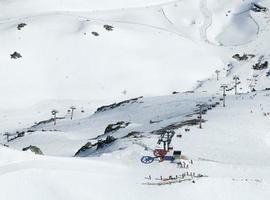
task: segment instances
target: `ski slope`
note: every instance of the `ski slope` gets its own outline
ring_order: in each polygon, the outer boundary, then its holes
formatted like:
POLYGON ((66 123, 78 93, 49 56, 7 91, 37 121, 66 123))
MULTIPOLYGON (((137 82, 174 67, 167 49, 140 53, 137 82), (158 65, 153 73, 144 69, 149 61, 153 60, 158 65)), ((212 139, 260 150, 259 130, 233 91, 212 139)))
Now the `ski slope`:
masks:
MULTIPOLYGON (((70 158, 72 149, 74 154, 77 140, 74 135, 81 138, 81 145, 86 142, 87 138, 83 139, 82 135, 92 137, 93 135, 83 133, 85 129, 77 128, 66 121, 61 122, 54 128, 61 129, 61 139, 56 137, 58 133, 48 132, 36 132, 8 143, 11 148, 1 147, 1 155, 2 165, 0 169, 1 179, 0 183, 2 187, 1 198, 8 199, 17 199, 19 194, 21 199, 47 198, 54 199, 60 198, 73 199, 79 198, 84 199, 92 198, 103 199, 109 194, 113 199, 124 199, 128 197, 132 199, 147 199, 153 196, 159 200, 168 196, 175 197, 184 194, 191 199, 196 199, 202 195, 210 199, 215 199, 217 195, 221 199, 235 199, 252 198, 267 199, 269 194, 267 189, 270 183, 269 176, 270 163, 268 162, 269 142, 269 117, 264 116, 263 112, 269 112, 269 93, 261 92, 256 95, 250 94, 228 97, 227 108, 217 107, 204 116, 205 122, 202 129, 192 125, 190 132, 184 132, 184 127, 177 130, 177 134, 181 133, 183 137, 173 139, 172 146, 176 149, 181 149, 184 155, 193 160, 194 164, 187 169, 179 169, 176 164, 165 162, 146 165, 139 162, 142 155, 151 155, 151 151, 146 151, 141 146, 134 143, 134 139, 120 139, 103 151, 85 158, 70 158), (208 177, 200 179, 195 179, 195 183, 187 182, 173 184, 166 186, 148 186, 143 184, 149 181, 144 178, 150 175, 157 178, 161 176, 166 177, 187 172, 206 174, 208 177), (13 148, 20 150, 23 145, 28 147, 29 143, 40 147, 46 155, 53 155, 58 157, 42 156, 35 156, 30 152, 23 152, 11 150, 13 148), (12 187, 21 188, 14 194, 9 192, 12 187), (106 193, 100 191, 106 188, 106 193), (62 158, 58 156, 64 156, 69 158, 62 158), (52 141, 45 139, 50 137, 52 141)), ((123 120, 125 115, 131 115, 131 122, 137 122, 133 112, 139 116, 143 116, 145 123, 149 118, 142 113, 151 113, 155 116, 153 112, 145 111, 150 108, 137 109, 141 106, 145 107, 158 105, 168 109, 160 109, 159 114, 165 117, 170 113, 169 119, 164 122, 169 123, 181 120, 179 113, 175 119, 170 109, 178 109, 184 113, 192 108, 184 106, 179 107, 179 100, 184 98, 182 94, 169 97, 145 99, 143 104, 135 105, 128 105, 100 114, 96 114, 89 118, 79 120, 83 126, 84 121, 88 120, 87 125, 91 127, 91 121, 95 122, 97 117, 102 122, 117 120, 123 120)), ((150 135, 145 132, 145 137, 136 140, 145 144, 151 148, 155 148, 158 136, 150 135)), ((132 131, 128 128, 112 134, 119 137, 132 131)), ((157 127, 165 125, 159 123, 152 127, 148 125, 147 128, 154 131, 157 127)), ((209 98, 198 99, 191 94, 189 98, 201 102, 209 98)), ((135 126, 138 131, 145 126, 135 126)), ((95 123, 99 127, 103 127, 95 123)))
MULTIPOLYGON (((0 0, 0 112, 0 199, 8 200, 61 199, 71 200, 138 199, 152 199, 183 198, 191 200, 203 199, 234 200, 251 199, 268 200, 270 195, 270 154, 270 115, 269 66, 258 70, 252 68, 270 60, 269 43, 270 36, 269 32, 270 16, 269 11, 261 12, 251 11, 252 2, 270 8, 270 0, 226 0, 222 1, 210 0, 154 0, 74 1, 12 0, 8 1, 0 0), (163 148, 162 144, 158 144, 160 133, 167 130, 175 131, 171 144, 172 150, 181 151, 182 156, 179 162, 160 161, 157 157, 149 164, 143 164, 143 156, 153 156, 153 150, 163 148), (44 155, 35 155, 34 152, 21 150, 31 145, 38 147, 44 155), (225 83, 228 87, 226 93, 226 107, 222 106, 223 90, 219 87, 225 83), (202 128, 199 128, 199 104, 208 111, 202 114, 202 128), (54 108, 58 110, 56 124, 53 123, 51 112, 54 108), (21 54, 20 58, 12 59, 11 56, 15 51, 21 54), (236 96, 234 81, 235 76, 239 77, 236 96), (71 106, 76 106, 72 120, 69 110, 71 106), (8 142, 5 133, 11 134, 8 142), (219 70, 218 80, 214 70, 219 70), (108 136, 116 139, 108 142, 108 136), (114 130, 118 123, 123 124, 114 130), (92 146, 87 148, 90 142, 92 146)), ((167 155, 172 157, 173 151, 169 151, 167 155)))

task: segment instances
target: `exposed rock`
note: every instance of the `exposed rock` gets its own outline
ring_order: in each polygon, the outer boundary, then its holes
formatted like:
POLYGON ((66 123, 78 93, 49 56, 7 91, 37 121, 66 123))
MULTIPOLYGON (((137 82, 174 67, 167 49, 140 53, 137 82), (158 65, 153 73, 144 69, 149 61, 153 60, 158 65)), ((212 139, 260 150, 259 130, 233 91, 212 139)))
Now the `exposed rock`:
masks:
MULTIPOLYGON (((212 108, 214 108, 221 103, 217 102, 214 102, 216 103, 206 104, 202 105, 202 114, 206 114, 208 110, 212 110, 212 108)), ((198 107, 195 111, 196 112, 192 114, 199 114, 200 113, 200 109, 199 108, 200 104, 195 105, 198 107)))
POLYGON ((18 133, 17 136, 17 137, 21 137, 25 136, 25 132, 23 131, 21 132, 16 132, 18 133))
POLYGON ((11 59, 15 59, 23 57, 21 55, 21 54, 15 51, 13 54, 10 54, 11 58, 11 59))
MULTIPOLYGON (((182 128, 184 126, 191 126, 198 125, 200 121, 200 119, 190 119, 192 120, 187 120, 179 123, 175 123, 162 128, 157 130, 152 131, 151 133, 154 134, 160 135, 165 132, 169 130, 174 130, 180 128, 182 128)), ((205 120, 202 120, 202 122, 205 122, 205 120)))
POLYGON ((104 140, 98 140, 98 141, 96 145, 97 145, 97 150, 102 148, 106 146, 104 145, 106 145, 110 144, 116 140, 117 139, 112 136, 106 136, 108 137, 104 140))
POLYGON ((17 29, 20 30, 28 24, 25 23, 21 23, 17 25, 17 29))
POLYGON ((150 120, 149 123, 152 124, 159 123, 163 121, 164 120, 150 120))
POLYGON ((260 5, 256 3, 252 3, 251 10, 255 12, 267 12, 268 9, 267 8, 260 5))
POLYGON ((238 55, 240 54, 236 54, 231 57, 239 61, 245 61, 249 59, 250 58, 252 58, 256 56, 253 54, 243 54, 243 56, 238 55))
POLYGON ((191 94, 195 92, 191 90, 192 91, 186 91, 183 93, 188 94, 190 93, 191 94))
POLYGON ((74 156, 87 156, 97 152, 97 150, 104 148, 110 144, 117 140, 117 139, 112 136, 107 136, 105 140, 99 139, 101 140, 99 140, 95 143, 88 142, 77 151, 74 156), (88 151, 90 152, 87 152, 88 151))
POLYGON ((83 146, 76 152, 74 156, 76 156, 83 152, 84 152, 92 148, 93 146, 91 142, 88 142, 83 146))
POLYGON ((117 103, 116 103, 109 105, 103 106, 97 109, 98 110, 94 113, 103 112, 104 112, 108 110, 114 109, 118 107, 123 106, 130 103, 130 104, 135 103, 143 103, 138 101, 144 97, 141 97, 143 96, 127 100, 117 103))
POLYGON ((29 150, 36 154, 41 155, 43 155, 43 153, 38 147, 30 145, 30 146, 23 148, 22 151, 28 151, 29 150))
POLYGON ((254 65, 253 64, 253 69, 256 70, 261 70, 269 68, 268 67, 268 61, 266 61, 262 63, 260 62, 259 62, 254 65))
MULTIPOLYGON (((55 119, 53 118, 49 118, 51 119, 41 121, 39 122, 35 122, 35 126, 34 124, 31 128, 35 128, 41 125, 44 125, 49 123, 54 122, 55 119)), ((57 120, 66 118, 64 117, 56 117, 57 120)))
POLYGON ((129 133, 125 136, 121 138, 142 138, 143 137, 142 132, 134 131, 133 131, 129 133))
POLYGON ((130 123, 130 122, 119 121, 121 122, 118 122, 114 124, 109 124, 106 128, 104 134, 114 132, 122 128, 126 128, 130 123))
MULTIPOLYGON (((192 119, 184 121, 178 123, 174 123, 167 126, 163 127, 160 129, 152 131, 151 133, 155 134, 160 135, 165 132, 181 128, 185 126, 193 126, 198 125, 200 122, 204 123, 205 121, 203 118, 202 120, 199 118, 194 118, 196 119, 192 119)), ((202 114, 206 114, 208 110, 210 110, 220 104, 218 103, 220 102, 212 102, 214 103, 210 103, 204 104, 202 106, 202 114)), ((197 109, 191 114, 187 116, 190 117, 192 117, 193 115, 197 115, 201 112, 200 111, 198 107, 202 105, 198 104, 196 105, 197 109)), ((190 130, 187 127, 185 130, 186 132, 190 130)))
POLYGON ((8 133, 8 132, 2 135, 6 137, 7 141, 8 142, 12 141, 20 137, 24 137, 25 135, 25 131, 20 131, 22 132, 16 131, 16 133, 8 133))
POLYGON ((113 29, 114 27, 110 25, 104 25, 103 27, 108 31, 113 31, 113 29))
POLYGON ((95 32, 93 32, 91 33, 95 36, 99 36, 99 33, 95 32))

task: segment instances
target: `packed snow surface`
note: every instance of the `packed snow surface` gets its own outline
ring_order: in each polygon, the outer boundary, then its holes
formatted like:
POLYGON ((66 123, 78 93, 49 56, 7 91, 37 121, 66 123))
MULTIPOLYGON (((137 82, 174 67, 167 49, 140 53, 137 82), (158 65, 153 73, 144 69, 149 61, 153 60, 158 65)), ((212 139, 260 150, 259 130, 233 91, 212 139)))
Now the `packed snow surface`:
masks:
POLYGON ((270 0, 181 0, 177 1, 161 0, 95 0, 91 1, 83 0, 50 1, 40 0, 0 0, 0 142, 0 200, 52 200, 63 199, 67 200, 142 199, 165 199, 169 198, 234 200, 251 199, 268 200, 270 196, 270 88, 269 51, 270 0), (154 158, 153 150, 164 148, 158 141, 164 131, 175 131, 167 155, 170 159, 174 151, 181 151, 181 160, 171 162, 163 158, 154 158), (55 121, 50 111, 54 109, 58 110, 55 121), (225 107, 222 86, 226 85, 225 107), (43 155, 35 155, 37 147, 43 155), (267 9, 256 12, 260 7, 267 9), (72 114, 71 105, 76 108, 72 114), (21 151, 28 146, 28 151, 21 151))

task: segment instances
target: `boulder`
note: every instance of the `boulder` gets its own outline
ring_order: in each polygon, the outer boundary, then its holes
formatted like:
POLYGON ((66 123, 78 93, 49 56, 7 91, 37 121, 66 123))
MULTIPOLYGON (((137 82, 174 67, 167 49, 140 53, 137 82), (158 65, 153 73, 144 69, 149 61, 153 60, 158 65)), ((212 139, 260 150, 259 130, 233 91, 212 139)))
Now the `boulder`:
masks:
POLYGON ((108 31, 113 31, 113 29, 114 27, 110 25, 104 25, 103 27, 108 31))
POLYGON ((40 150, 41 149, 35 146, 30 145, 30 146, 23 148, 22 151, 29 151, 29 150, 34 153, 39 155, 43 155, 43 152, 40 150))
POLYGON ((20 30, 28 24, 25 23, 21 23, 17 25, 17 29, 20 30))
POLYGON ((99 33, 95 32, 92 32, 92 35, 97 36, 99 36, 99 33))
POLYGON ((21 54, 15 51, 13 54, 10 54, 11 58, 11 59, 15 59, 23 57, 21 55, 21 54))

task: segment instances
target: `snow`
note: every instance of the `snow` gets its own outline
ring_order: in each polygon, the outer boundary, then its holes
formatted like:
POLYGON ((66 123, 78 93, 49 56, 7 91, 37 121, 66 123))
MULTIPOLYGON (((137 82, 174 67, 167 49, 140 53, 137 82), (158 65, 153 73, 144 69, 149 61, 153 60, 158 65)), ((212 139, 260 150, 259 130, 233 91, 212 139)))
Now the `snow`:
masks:
POLYGON ((10 200, 55 199, 97 199, 174 199, 184 197, 191 200, 204 199, 217 199, 226 200, 253 199, 268 200, 270 183, 270 134, 270 116, 269 89, 270 79, 266 74, 270 69, 255 70, 251 67, 260 61, 269 61, 269 28, 270 18, 269 11, 258 13, 250 11, 251 2, 256 2, 269 8, 270 4, 269 0, 255 1, 226 0, 222 1, 210 0, 183 0, 179 1, 157 0, 73 1, 14 0, 8 1, 0 1, 0 89, 1 93, 0 104, 0 199, 10 200), (156 144, 160 136, 154 133, 159 130, 172 126, 176 133, 172 140, 173 150, 180 150, 182 154, 181 163, 188 167, 166 161, 160 162, 156 159, 150 164, 143 164, 141 160, 142 156, 153 156, 153 150, 163 146, 156 144), (111 135, 117 140, 100 148, 96 147, 74 157, 75 153, 88 142, 94 143, 104 139, 111 135), (190 120, 198 120, 198 104, 207 104, 212 107, 203 116, 202 130, 198 125, 179 125, 190 120), (116 107, 105 111, 95 112, 98 107, 138 96, 145 96, 134 101, 123 103, 116 107), (104 133, 107 126, 121 121, 131 123, 126 127, 122 127, 117 131, 104 133), (21 149, 33 145, 41 149, 44 155, 37 155, 21 149), (58 110, 56 124, 52 121, 41 124, 37 122, 51 119, 51 112, 54 108, 58 110), (222 107, 222 84, 228 85, 226 100, 226 107, 222 107), (236 54, 253 54, 246 60, 240 61, 231 57, 236 54), (239 76, 238 95, 234 94, 234 76, 239 76), (8 142, 4 133, 10 133, 12 138, 23 132, 25 134, 8 142), (16 50, 23 58, 11 59, 10 55, 16 50), (72 105, 76 107, 73 120, 68 112, 72 105), (16 29, 19 23, 27 23, 21 30, 16 29), (105 30, 104 25, 113 25, 112 31, 105 30), (213 71, 220 70, 219 81, 213 71), (159 180, 161 176, 167 179, 171 176, 176 179, 159 180), (94 36, 91 32, 97 32, 99 36, 94 36), (174 90, 181 93, 171 94, 174 90), (180 179, 184 173, 186 179, 180 179))
POLYGON ((190 90, 198 79, 208 78, 217 65, 221 65, 220 59, 211 55, 211 52, 205 51, 203 45, 199 45, 177 33, 174 28, 167 28, 168 23, 160 13, 158 7, 150 8, 153 13, 154 21, 161 22, 156 25, 151 25, 152 19, 144 21, 144 16, 148 15, 148 8, 141 8, 133 14, 133 10, 130 11, 131 16, 124 16, 125 20, 113 18, 111 20, 111 12, 103 12, 102 17, 98 14, 85 12, 75 12, 67 11, 47 12, 20 19, 3 20, 1 27, 1 65, 6 67, 1 69, 1 90, 4 98, 1 98, 1 104, 10 107, 30 105, 45 99, 72 99, 78 96, 82 99, 93 101, 111 102, 142 95, 146 96, 165 95, 168 91, 181 90, 190 90), (15 51, 21 52, 22 58, 16 60, 10 59, 10 54, 15 51), (106 31, 103 27, 106 23, 115 27, 113 31, 106 31), (19 31, 16 27, 21 22, 28 24, 19 31), (94 31, 101 35, 96 37, 90 33, 94 31), (122 91, 127 91, 126 96, 122 91), (141 17, 133 21, 137 16, 141 17), (186 68, 185 63, 189 63, 186 68))

